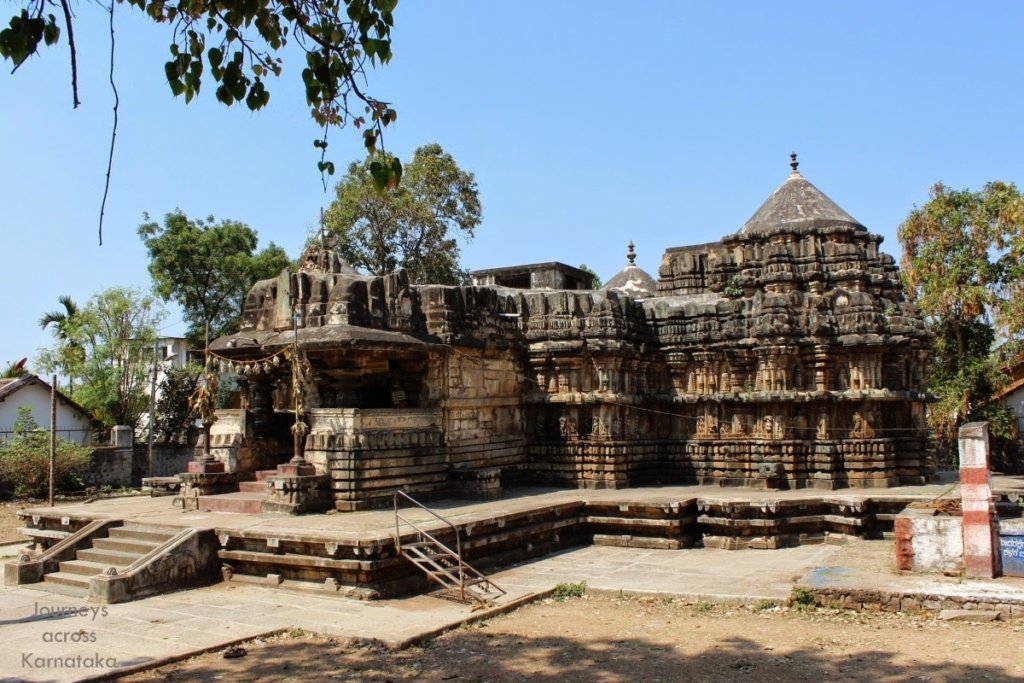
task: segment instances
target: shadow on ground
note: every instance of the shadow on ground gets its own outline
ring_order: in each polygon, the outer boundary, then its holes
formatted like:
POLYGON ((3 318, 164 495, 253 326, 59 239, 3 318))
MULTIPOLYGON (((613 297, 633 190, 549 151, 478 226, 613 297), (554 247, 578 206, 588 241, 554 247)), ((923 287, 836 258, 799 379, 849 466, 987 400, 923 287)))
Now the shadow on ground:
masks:
MULTIPOLYGON (((822 680, 859 681, 954 681, 1015 680, 1007 670, 997 665, 981 666, 944 661, 900 665, 891 652, 865 651, 836 654, 805 648, 784 653, 770 652, 753 640, 731 637, 697 654, 681 654, 672 648, 639 638, 592 640, 584 644, 568 638, 549 637, 534 639, 467 629, 417 647, 393 653, 378 646, 292 640, 248 650, 246 657, 225 660, 220 653, 139 675, 129 680, 251 681, 262 680, 455 681, 459 683, 518 681, 565 682, 574 681, 698 681, 704 682, 822 680)), ((680 633, 680 642, 686 642, 686 633, 680 633)))

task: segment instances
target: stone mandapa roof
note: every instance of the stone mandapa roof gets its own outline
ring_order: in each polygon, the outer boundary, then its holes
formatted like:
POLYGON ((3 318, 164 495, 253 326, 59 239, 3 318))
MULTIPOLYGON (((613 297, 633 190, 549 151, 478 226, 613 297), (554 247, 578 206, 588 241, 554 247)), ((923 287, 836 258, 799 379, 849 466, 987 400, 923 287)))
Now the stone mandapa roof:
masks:
MULTIPOLYGON (((410 347, 428 347, 432 344, 407 334, 393 330, 377 329, 348 324, 338 325, 331 324, 315 327, 297 329, 297 342, 303 350, 319 348, 339 348, 346 346, 361 348, 380 347, 392 347, 404 349, 410 347)), ((265 354, 269 349, 278 349, 290 346, 293 342, 293 334, 291 330, 266 333, 243 332, 218 338, 209 344, 212 352, 240 357, 255 353, 265 354)))
POLYGON ((796 169, 797 164, 794 153, 791 165, 793 170, 784 183, 771 195, 742 227, 737 234, 748 236, 783 230, 797 232, 836 225, 851 227, 866 231, 866 228, 800 174, 796 169))

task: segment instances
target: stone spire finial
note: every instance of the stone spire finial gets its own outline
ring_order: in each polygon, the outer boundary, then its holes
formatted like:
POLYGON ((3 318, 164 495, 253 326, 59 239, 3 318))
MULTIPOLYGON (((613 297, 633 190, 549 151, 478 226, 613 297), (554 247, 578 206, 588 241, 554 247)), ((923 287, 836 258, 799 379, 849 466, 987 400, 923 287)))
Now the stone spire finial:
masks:
POLYGON ((793 174, 798 174, 798 169, 799 163, 797 160, 797 154, 795 151, 790 153, 790 165, 793 174))
POLYGON ((628 245, 628 249, 627 258, 630 266, 635 265, 635 260, 636 256, 634 248, 634 244, 631 240, 628 245))

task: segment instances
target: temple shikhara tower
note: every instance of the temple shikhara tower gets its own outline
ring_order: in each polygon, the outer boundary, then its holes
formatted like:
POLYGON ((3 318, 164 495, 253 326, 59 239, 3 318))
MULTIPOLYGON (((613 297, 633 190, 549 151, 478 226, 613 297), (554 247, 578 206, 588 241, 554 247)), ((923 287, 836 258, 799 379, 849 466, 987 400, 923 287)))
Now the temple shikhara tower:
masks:
POLYGON ((273 467, 293 457, 293 426, 298 405, 302 454, 327 506, 349 511, 386 504, 397 488, 411 493, 489 496, 512 484, 548 484, 594 488, 684 482, 800 488, 882 487, 922 483, 930 471, 924 371, 930 342, 921 314, 905 299, 893 258, 879 250, 881 240, 799 174, 794 155, 789 176, 738 231, 710 244, 668 248, 655 280, 634 264, 634 245, 629 243, 626 267, 599 290, 590 289, 586 272, 553 262, 477 272, 474 286, 413 285, 403 271, 381 277, 359 275, 322 243, 306 250, 298 271, 257 283, 248 295, 241 332, 217 340, 210 348, 223 370, 237 372, 242 386, 242 407, 219 412, 210 450, 228 471, 240 474, 273 467))

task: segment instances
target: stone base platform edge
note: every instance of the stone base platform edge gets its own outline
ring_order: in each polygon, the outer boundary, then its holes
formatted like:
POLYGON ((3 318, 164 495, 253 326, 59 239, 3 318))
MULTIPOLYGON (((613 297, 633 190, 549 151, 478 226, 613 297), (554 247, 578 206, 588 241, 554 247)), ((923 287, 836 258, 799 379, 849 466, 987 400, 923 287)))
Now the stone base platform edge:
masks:
POLYGON ((846 588, 824 588, 798 584, 793 591, 806 591, 814 597, 816 606, 861 611, 917 613, 947 610, 970 610, 998 612, 1001 619, 1024 619, 1024 599, 1004 598, 985 599, 979 596, 963 595, 953 595, 846 588))

